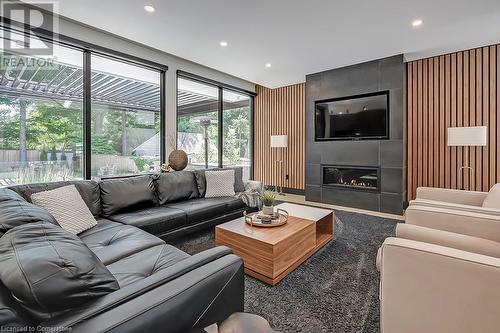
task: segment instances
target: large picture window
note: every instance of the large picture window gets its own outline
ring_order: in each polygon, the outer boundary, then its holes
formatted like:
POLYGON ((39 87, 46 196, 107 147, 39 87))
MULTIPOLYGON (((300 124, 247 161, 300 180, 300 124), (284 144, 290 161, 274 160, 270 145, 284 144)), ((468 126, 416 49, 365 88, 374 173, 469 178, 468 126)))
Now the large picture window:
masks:
POLYGON ((252 151, 252 96, 248 94, 234 90, 225 88, 217 83, 207 82, 180 75, 178 79, 177 116, 177 146, 188 154, 188 168, 192 169, 209 168, 227 166, 242 166, 244 171, 244 179, 251 179, 252 151))
POLYGON ((219 101, 218 88, 214 86, 179 77, 178 82, 178 116, 177 120, 178 128, 177 136, 178 144, 178 148, 184 150, 188 156, 188 168, 193 169, 216 167, 219 165, 219 147, 218 143, 219 131, 219 101))
MULTIPOLYGON (((7 51, 2 49, 0 71, 1 75, 0 84, 0 186, 29 183, 79 179, 83 178, 82 158, 83 140, 83 115, 82 111, 83 81, 82 55, 80 51, 54 44, 54 58, 44 58, 24 55, 11 50, 7 51)), ((22 37, 11 34, 13 39, 22 37)))
POLYGON ((252 114, 251 105, 251 97, 247 95, 223 89, 223 110, 222 114, 223 120, 223 137, 222 141, 223 151, 223 158, 222 162, 223 166, 239 166, 243 167, 244 175, 245 180, 250 178, 252 156, 251 129, 252 114))
MULTIPOLYGON (((118 59, 110 56, 53 42, 53 54, 44 56, 27 55, 11 46, 0 51, 0 186, 104 177, 145 172, 159 169, 162 157, 162 117, 164 105, 161 100, 165 69, 140 64, 137 59, 127 62, 121 54, 118 59)), ((0 37, 0 45, 14 45, 25 42, 25 34, 12 31, 0 37)), ((29 37, 32 44, 40 43, 37 39, 29 37)))
POLYGON ((160 74, 154 71, 100 56, 92 56, 91 62, 92 66, 91 91, 92 100, 91 127, 91 177, 96 178, 116 175, 133 174, 158 170, 160 163, 160 74))

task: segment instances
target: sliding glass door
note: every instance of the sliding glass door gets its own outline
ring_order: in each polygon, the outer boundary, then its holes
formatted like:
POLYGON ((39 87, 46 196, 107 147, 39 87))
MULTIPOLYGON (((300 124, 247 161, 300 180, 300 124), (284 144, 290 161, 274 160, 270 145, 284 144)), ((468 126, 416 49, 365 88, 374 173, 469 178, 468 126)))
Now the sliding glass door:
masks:
POLYGON ((192 169, 209 168, 227 166, 242 166, 244 171, 244 179, 249 179, 251 175, 252 155, 252 96, 235 90, 229 89, 214 83, 180 75, 178 79, 177 125, 177 148, 185 151, 188 155, 188 167, 192 169))

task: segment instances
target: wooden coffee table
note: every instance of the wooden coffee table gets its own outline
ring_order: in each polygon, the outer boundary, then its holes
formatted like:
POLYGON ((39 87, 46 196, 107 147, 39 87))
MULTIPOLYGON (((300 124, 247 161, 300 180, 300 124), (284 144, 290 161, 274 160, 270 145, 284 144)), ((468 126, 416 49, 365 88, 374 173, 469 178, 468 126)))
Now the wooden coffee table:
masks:
POLYGON ((244 218, 242 217, 217 226, 215 230, 215 240, 217 245, 225 245, 232 249, 234 253, 243 258, 245 273, 271 285, 275 285, 288 274, 332 239, 334 231, 333 211, 319 208, 288 203, 284 203, 276 206, 289 212, 288 222, 282 226, 271 228, 253 227, 245 223, 244 218))

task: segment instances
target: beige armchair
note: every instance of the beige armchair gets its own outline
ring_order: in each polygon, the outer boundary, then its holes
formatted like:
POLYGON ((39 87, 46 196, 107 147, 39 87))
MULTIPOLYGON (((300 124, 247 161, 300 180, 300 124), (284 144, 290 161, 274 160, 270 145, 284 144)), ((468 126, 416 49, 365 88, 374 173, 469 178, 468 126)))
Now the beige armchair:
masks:
POLYGON ((443 333, 498 332, 500 327, 500 243, 471 236, 406 224, 398 224, 395 237, 387 238, 380 249, 377 261, 380 272, 380 321, 382 333, 443 333))
POLYGON ((423 206, 441 208, 448 208, 457 210, 496 215, 500 217, 500 183, 493 186, 489 192, 470 191, 449 189, 424 187, 417 188, 417 194, 415 200, 410 201, 409 206, 423 206))
POLYGON ((467 191, 422 187, 417 189, 417 198, 411 202, 405 213, 405 220, 407 224, 415 225, 457 233, 500 242, 500 184, 496 184, 489 192, 481 192, 467 191))

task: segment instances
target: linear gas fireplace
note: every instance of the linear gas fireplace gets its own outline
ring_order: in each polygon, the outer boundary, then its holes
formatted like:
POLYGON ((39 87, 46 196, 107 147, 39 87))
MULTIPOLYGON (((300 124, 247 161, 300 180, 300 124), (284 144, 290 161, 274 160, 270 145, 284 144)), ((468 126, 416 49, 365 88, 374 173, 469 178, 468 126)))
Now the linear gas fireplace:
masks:
POLYGON ((380 175, 379 168, 375 167, 361 167, 339 166, 322 166, 322 186, 330 186, 343 188, 347 189, 362 190, 366 191, 379 192, 380 184, 380 175))

